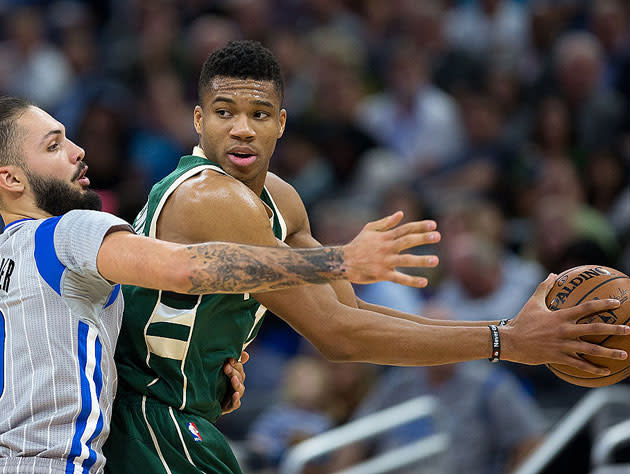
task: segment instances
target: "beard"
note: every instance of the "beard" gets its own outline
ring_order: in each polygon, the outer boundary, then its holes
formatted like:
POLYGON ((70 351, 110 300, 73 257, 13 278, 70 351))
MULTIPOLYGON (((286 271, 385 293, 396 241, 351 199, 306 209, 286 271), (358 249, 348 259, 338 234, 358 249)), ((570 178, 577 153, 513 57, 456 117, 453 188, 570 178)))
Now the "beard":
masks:
MULTIPOLYGON (((82 191, 59 179, 55 178, 38 175, 29 170, 25 170, 28 179, 38 208, 54 216, 62 215, 72 210, 79 209, 95 210, 100 211, 102 207, 102 203, 100 197, 95 191, 87 189, 82 191)), ((81 166, 73 178, 75 182, 82 170, 81 166)))

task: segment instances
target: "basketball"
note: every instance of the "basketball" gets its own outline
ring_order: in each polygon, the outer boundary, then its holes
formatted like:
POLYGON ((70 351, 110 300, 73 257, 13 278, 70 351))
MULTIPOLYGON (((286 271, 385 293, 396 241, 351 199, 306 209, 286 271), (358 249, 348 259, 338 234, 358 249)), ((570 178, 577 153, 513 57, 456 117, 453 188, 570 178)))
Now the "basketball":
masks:
MULTIPOLYGON (((630 320, 630 278, 622 272, 608 267, 593 265, 586 265, 573 268, 563 272, 556 279, 553 287, 547 296, 546 303, 549 309, 556 310, 571 307, 589 300, 614 298, 619 300, 621 304, 617 309, 590 315, 577 320, 577 324, 596 322, 603 322, 609 324, 627 324, 630 320)), ((559 364, 547 364, 548 368, 558 377, 573 384, 586 387, 601 387, 616 383, 630 375, 630 358, 623 360, 619 360, 583 355, 584 359, 597 365, 610 369, 610 375, 602 376, 585 372, 575 368, 559 364)), ((623 349, 630 354, 630 336, 586 336, 583 340, 599 344, 609 348, 623 349)))

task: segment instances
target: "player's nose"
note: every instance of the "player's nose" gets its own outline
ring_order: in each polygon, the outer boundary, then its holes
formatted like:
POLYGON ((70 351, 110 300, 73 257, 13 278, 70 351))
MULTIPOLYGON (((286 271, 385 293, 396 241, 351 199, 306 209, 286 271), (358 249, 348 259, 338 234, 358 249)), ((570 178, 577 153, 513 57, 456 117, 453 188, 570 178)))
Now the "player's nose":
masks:
POLYGON ((79 161, 82 161, 85 157, 85 150, 81 147, 77 145, 73 142, 69 140, 70 146, 69 154, 73 163, 75 163, 79 161))
POLYGON ((254 138, 256 134, 255 130, 251 125, 249 118, 245 114, 241 114, 236 116, 231 130, 231 134, 233 138, 237 138, 241 140, 250 140, 254 138))

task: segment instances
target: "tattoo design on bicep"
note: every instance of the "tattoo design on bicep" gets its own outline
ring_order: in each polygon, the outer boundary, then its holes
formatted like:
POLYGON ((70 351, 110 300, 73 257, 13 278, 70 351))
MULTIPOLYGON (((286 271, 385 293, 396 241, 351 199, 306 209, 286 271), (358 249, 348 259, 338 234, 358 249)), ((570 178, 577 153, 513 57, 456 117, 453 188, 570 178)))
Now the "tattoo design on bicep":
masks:
POLYGON ((260 247, 232 244, 213 243, 188 246, 189 259, 198 261, 190 277, 190 288, 187 292, 192 294, 253 292, 287 288, 305 284, 316 284, 344 278, 343 247, 326 247, 299 249, 260 247))

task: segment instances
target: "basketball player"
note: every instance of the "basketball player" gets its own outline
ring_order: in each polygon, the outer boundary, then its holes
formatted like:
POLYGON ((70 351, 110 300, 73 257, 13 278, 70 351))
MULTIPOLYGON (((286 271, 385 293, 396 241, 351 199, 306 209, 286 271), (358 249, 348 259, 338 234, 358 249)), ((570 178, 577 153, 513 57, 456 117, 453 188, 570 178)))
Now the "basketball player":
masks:
MULTIPOLYGON (((1 97, 0 102, 0 214, 6 225, 0 237, 0 473, 103 472, 104 458, 101 449, 108 433, 117 379, 113 357, 121 322, 123 303, 119 282, 183 293, 230 293, 267 290, 346 277, 365 282, 385 278, 422 286, 424 280, 410 279, 394 270, 396 265, 422 265, 422 259, 398 254, 400 250, 425 242, 422 224, 395 226, 402 216, 398 214, 370 224, 348 246, 323 249, 295 251, 288 249, 256 248, 232 244, 179 245, 135 235, 127 223, 109 214, 93 211, 101 206, 97 195, 90 190, 83 150, 65 137, 64 126, 42 110, 21 99, 1 97)), ((237 407, 244 377, 241 364, 234 361, 222 370, 232 374, 232 380, 226 378, 227 403, 222 403, 221 412, 237 407)), ((242 355, 225 352, 225 362, 242 355)), ((174 309, 173 322, 183 321, 174 309)))
MULTIPOLYGON (((363 303, 355 297, 350 285, 334 284, 284 290, 267 294, 251 292, 235 295, 184 296, 177 293, 130 287, 124 288, 127 303, 116 359, 121 383, 114 410, 111 436, 105 448, 111 473, 239 473, 239 466, 227 443, 212 423, 221 415, 221 403, 230 387, 221 370, 225 358, 236 357, 258 332, 266 306, 312 342, 328 359, 339 361, 359 361, 396 365, 434 365, 491 357, 529 364, 557 361, 597 373, 607 372, 580 359, 576 353, 596 354, 615 359, 625 358, 627 354, 578 340, 579 336, 590 334, 629 334, 630 328, 601 325, 575 325, 576 317, 619 306, 614 300, 593 301, 569 310, 550 313, 543 300, 554 281, 551 274, 509 324, 489 330, 488 324, 435 321, 363 303)), ((267 170, 277 140, 283 135, 287 112, 281 108, 283 88, 279 67, 270 52, 257 43, 246 41, 231 43, 210 55, 203 67, 199 83, 199 104, 194 111, 194 125, 201 139, 190 156, 182 157, 176 169, 152 189, 147 205, 135 221, 136 230, 148 236, 188 245, 207 240, 223 240, 248 244, 318 248, 319 244, 312 236, 304 207, 295 189, 267 170)), ((427 242, 438 242, 440 234, 429 231, 427 242)))

